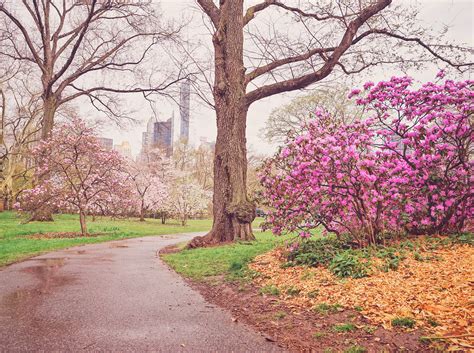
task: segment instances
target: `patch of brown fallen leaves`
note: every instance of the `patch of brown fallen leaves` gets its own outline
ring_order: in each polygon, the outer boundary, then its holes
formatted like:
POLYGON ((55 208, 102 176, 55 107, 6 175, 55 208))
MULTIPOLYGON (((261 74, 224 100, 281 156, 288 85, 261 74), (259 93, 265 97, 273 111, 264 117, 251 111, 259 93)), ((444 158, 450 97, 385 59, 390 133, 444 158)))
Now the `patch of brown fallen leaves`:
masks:
POLYGON ((386 272, 379 271, 366 278, 341 280, 322 267, 314 268, 298 267, 282 268, 282 250, 278 249, 257 257, 249 267, 263 275, 255 279, 259 286, 275 285, 285 293, 284 289, 293 286, 301 291, 298 296, 284 296, 284 301, 290 304, 308 308, 320 303, 339 304, 348 308, 361 307, 363 316, 374 324, 382 326, 387 329, 391 329, 391 320, 396 317, 410 317, 416 320, 416 326, 436 336, 448 338, 452 343, 465 349, 474 347, 474 247, 467 245, 456 245, 451 247, 429 251, 429 255, 436 256, 437 261, 418 262, 410 255, 400 265, 398 270, 386 272), (435 327, 431 326, 434 322, 439 324, 435 327))
MULTIPOLYGON (((50 233, 39 233, 28 236, 28 238, 33 239, 69 239, 83 237, 82 233, 78 232, 52 232, 50 233)), ((93 234, 88 234, 87 237, 95 237, 103 235, 105 235, 105 233, 95 233, 93 234)))
MULTIPOLYGON (((217 305, 230 311, 232 315, 232 321, 244 323, 251 326, 268 340, 275 343, 291 352, 300 353, 326 352, 343 352, 353 346, 363 346, 368 353, 393 352, 410 352, 425 353, 434 351, 424 342, 420 342, 419 337, 425 333, 421 330, 405 332, 386 330, 380 327, 371 332, 365 330, 370 327, 366 319, 353 310, 338 309, 335 313, 325 314, 290 304, 272 295, 262 295, 254 284, 226 281, 222 275, 203 282, 188 280, 192 287, 200 292, 208 302, 217 305), (333 331, 334 324, 351 323, 358 327, 354 331, 339 333, 333 331)), ((437 344, 440 349, 444 348, 445 344, 437 344)))

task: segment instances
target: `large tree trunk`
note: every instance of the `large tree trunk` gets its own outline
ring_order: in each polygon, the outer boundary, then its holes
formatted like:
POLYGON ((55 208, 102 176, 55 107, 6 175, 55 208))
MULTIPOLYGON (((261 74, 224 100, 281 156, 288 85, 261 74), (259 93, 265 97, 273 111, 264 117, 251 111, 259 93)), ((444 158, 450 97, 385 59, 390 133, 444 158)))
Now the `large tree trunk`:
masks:
MULTIPOLYGON (((51 136, 53 128, 54 122, 54 118, 57 108, 57 103, 56 98, 52 95, 43 98, 43 115, 41 137, 42 140, 46 140, 51 136)), ((52 211, 48 206, 43 206, 34 212, 30 220, 31 221, 35 221, 48 222, 53 221, 52 211)), ((42 184, 48 177, 47 173, 39 176, 35 182, 37 184, 42 184)))
POLYGON ((248 107, 245 96, 246 90, 245 84, 243 56, 243 0, 227 0, 221 7, 221 13, 219 25, 213 38, 215 53, 215 71, 214 96, 217 119, 217 137, 215 150, 214 169, 213 224, 212 230, 205 236, 196 238, 190 243, 188 247, 195 247, 224 242, 239 240, 255 240, 251 224, 255 217, 255 205, 248 200, 246 182, 247 174, 246 139, 246 123, 248 107))
POLYGON ((54 124, 54 118, 57 108, 57 99, 53 95, 49 95, 43 99, 43 111, 42 130, 42 134, 41 136, 42 140, 48 139, 51 136, 54 124))

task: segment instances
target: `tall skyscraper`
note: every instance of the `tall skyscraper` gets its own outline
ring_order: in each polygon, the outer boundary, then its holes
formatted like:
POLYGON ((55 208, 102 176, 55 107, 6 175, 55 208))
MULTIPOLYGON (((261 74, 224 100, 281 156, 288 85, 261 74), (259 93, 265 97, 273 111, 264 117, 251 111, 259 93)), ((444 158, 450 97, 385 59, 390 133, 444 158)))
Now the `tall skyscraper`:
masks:
POLYGON ((143 158, 144 153, 148 151, 153 148, 157 148, 161 149, 165 152, 167 156, 171 156, 173 149, 174 123, 174 112, 172 117, 167 120, 162 120, 155 117, 150 118, 147 124, 147 131, 142 133, 142 151, 139 157, 139 159, 143 158))
POLYGON ((187 79, 181 84, 180 89, 180 117, 181 121, 180 134, 180 139, 184 141, 189 141, 189 137, 190 115, 190 81, 187 79))
POLYGON ((152 145, 159 148, 163 149, 168 157, 172 154, 173 142, 173 118, 169 118, 168 120, 164 121, 159 121, 154 124, 154 131, 152 145))

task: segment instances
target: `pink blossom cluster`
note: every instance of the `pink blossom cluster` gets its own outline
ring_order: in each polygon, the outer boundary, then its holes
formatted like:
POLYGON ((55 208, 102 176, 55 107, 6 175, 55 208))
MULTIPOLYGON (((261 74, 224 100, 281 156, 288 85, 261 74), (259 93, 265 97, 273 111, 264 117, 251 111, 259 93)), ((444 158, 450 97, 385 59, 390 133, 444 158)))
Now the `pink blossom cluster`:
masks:
POLYGON ((32 212, 41 207, 46 207, 54 211, 69 212, 76 212, 85 214, 102 214, 115 215, 125 212, 134 206, 126 174, 124 172, 124 162, 117 152, 104 149, 98 141, 92 128, 88 127, 81 119, 73 119, 72 121, 60 124, 53 130, 52 137, 40 143, 32 152, 35 162, 35 179, 38 183, 34 188, 24 191, 19 199, 18 210, 32 212))
POLYGON ((360 244, 377 243, 388 233, 436 234, 458 232, 465 229, 474 214, 473 135, 474 81, 455 82, 450 80, 437 84, 428 82, 418 89, 412 89, 412 79, 408 77, 394 78, 386 82, 364 84, 364 90, 353 90, 350 96, 357 96, 357 103, 365 107, 366 119, 343 125, 323 112, 316 112, 314 120, 307 125, 303 134, 289 140, 279 153, 265 163, 261 175, 265 198, 271 210, 266 221, 276 234, 298 231, 302 237, 310 236, 311 230, 321 226, 338 235, 347 234, 360 244))

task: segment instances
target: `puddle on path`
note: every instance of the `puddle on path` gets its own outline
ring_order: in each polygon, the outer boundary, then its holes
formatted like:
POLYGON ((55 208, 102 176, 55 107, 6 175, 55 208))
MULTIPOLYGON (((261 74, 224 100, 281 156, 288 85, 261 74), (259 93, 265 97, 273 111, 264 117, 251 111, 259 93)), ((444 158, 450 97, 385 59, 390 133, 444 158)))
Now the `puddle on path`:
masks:
POLYGON ((14 318, 30 318, 34 315, 35 310, 41 303, 46 295, 53 293, 55 289, 70 283, 74 282, 74 276, 69 276, 59 275, 58 273, 61 267, 63 267, 67 258, 47 258, 45 259, 32 259, 39 264, 23 268, 21 272, 32 274, 39 282, 35 287, 19 288, 15 291, 4 296, 0 301, 0 312, 2 315, 7 314, 7 316, 14 318))
POLYGON ((110 248, 128 248, 129 246, 125 244, 116 244, 112 243, 111 245, 110 243, 110 248))

